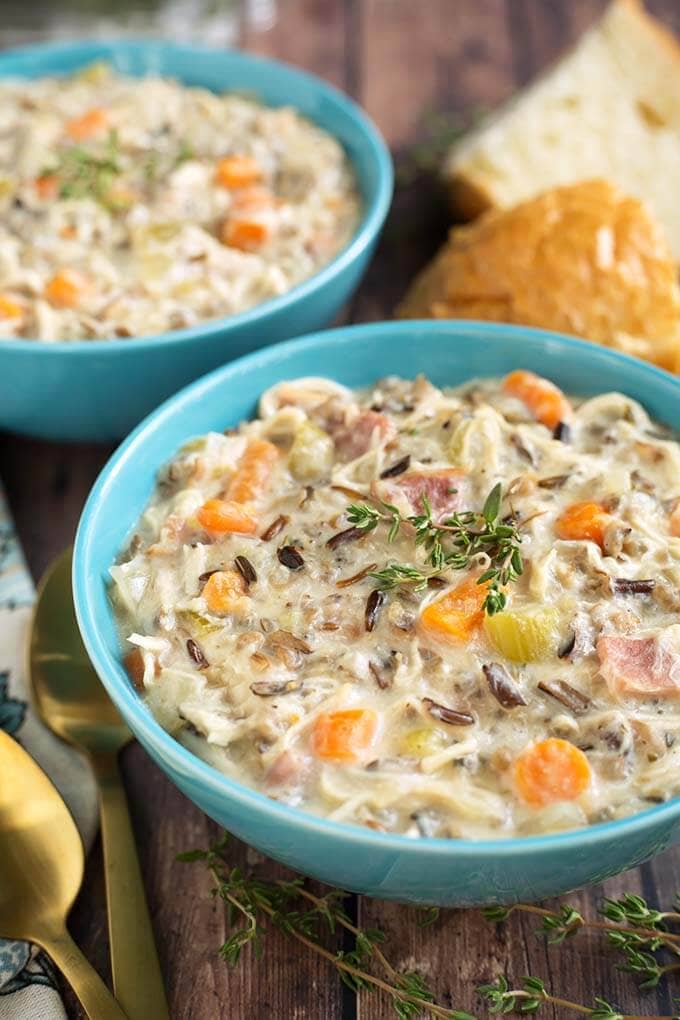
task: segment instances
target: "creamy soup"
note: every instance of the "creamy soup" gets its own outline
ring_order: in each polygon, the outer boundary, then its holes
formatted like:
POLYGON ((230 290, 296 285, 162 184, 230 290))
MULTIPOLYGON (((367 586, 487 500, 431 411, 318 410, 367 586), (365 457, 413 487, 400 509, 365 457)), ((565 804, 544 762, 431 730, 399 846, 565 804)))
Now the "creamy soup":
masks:
POLYGON ((291 108, 272 109, 240 94, 219 95, 158 77, 128 78, 97 64, 70 78, 27 81, 0 80, 0 336, 33 338, 45 341, 123 337, 165 332, 241 311, 287 291, 326 264, 351 238, 359 224, 360 206, 354 174, 339 142, 291 108))
POLYGON ((415 837, 492 838, 568 829, 629 815, 680 793, 680 447, 633 399, 614 392, 588 399, 568 398, 549 381, 518 370, 503 380, 476 381, 455 389, 439 389, 426 380, 381 379, 372 389, 356 393, 323 378, 282 382, 261 396, 258 418, 229 431, 191 439, 165 468, 128 548, 111 570, 127 668, 150 710, 171 734, 219 770, 281 802, 337 820, 415 837))

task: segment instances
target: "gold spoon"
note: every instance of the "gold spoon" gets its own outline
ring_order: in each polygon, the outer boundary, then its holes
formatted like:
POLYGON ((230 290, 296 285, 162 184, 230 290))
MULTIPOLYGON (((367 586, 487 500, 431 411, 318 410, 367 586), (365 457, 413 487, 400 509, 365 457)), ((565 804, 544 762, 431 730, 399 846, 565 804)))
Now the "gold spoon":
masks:
POLYGON ((125 1020, 124 1014, 101 979, 72 940, 66 928, 66 918, 82 882, 84 863, 83 847, 77 828, 61 796, 42 771, 16 741, 0 730, 0 774, 4 777, 0 787, 0 859, 2 863, 2 880, 0 884, 0 931, 4 937, 26 940, 41 946, 67 978, 88 1016, 94 1020, 125 1020))
POLYGON ((29 673, 37 708, 43 720, 56 734, 88 755, 99 785, 101 825, 108 911, 110 947, 114 993, 130 1020, 167 1020, 169 1014, 123 785, 118 765, 118 752, 133 737, 113 705, 89 661, 78 631, 71 593, 71 552, 69 548, 52 564, 40 582, 31 631, 29 651, 29 673))

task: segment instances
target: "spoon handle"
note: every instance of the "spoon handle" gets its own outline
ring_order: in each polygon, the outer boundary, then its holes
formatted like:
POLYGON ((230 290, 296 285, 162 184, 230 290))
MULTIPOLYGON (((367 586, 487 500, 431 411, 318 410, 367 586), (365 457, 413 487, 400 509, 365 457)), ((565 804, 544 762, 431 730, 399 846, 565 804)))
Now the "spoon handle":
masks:
POLYGON ((127 1020, 124 1013, 98 974, 84 956, 67 931, 63 928, 61 931, 51 932, 40 939, 40 943, 70 984, 90 1020, 127 1020))
POLYGON ((91 757, 100 792, 100 809, 113 983, 115 994, 130 1020, 167 1020, 169 1013, 141 875, 135 842, 116 754, 112 752, 96 752, 91 757))

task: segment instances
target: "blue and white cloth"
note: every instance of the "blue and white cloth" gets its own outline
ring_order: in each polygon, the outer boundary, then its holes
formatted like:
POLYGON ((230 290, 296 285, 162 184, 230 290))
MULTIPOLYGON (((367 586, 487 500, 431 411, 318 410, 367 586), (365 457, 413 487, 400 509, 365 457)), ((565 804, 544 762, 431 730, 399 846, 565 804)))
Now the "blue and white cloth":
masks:
MULTIPOLYGON (((63 795, 75 818, 86 846, 90 846, 97 827, 97 793, 92 774, 84 758, 57 738, 40 722, 29 703, 25 663, 25 654, 35 590, 16 536, 6 499, 0 486, 0 728, 19 741, 45 771, 63 795)), ((0 938, 0 1020, 65 1020, 66 1014, 58 991, 53 967, 44 953, 26 943, 0 938)), ((2 863, 0 859, 0 882, 2 878, 2 863)))

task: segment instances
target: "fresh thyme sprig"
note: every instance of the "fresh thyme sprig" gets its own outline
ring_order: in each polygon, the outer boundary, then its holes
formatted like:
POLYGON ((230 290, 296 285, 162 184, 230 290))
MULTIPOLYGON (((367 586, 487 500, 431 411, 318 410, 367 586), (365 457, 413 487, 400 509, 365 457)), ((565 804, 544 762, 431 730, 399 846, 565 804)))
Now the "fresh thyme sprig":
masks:
MULTIPOLYGON (((342 981, 354 991, 378 990, 390 997, 396 1017, 403 1020, 426 1015, 444 1020, 476 1020, 470 1013, 437 1004, 427 983, 418 972, 396 970, 381 948, 387 939, 380 929, 362 929, 353 924, 342 906, 347 894, 331 888, 323 897, 310 892, 303 879, 266 881, 229 866, 224 856, 228 834, 209 850, 198 849, 178 856, 181 861, 203 861, 216 883, 212 892, 226 903, 229 926, 235 928, 218 952, 227 963, 236 965, 245 946, 251 946, 257 956, 261 955, 269 923, 324 958, 335 967, 342 981), (339 927, 351 933, 355 942, 351 950, 332 951, 324 942, 322 936, 335 933, 339 927), (376 966, 382 970, 384 978, 373 972, 376 966)), ((669 972, 680 969, 680 961, 662 966, 652 954, 665 949, 680 957, 680 934, 667 928, 680 922, 680 911, 655 911, 640 897, 627 893, 619 900, 605 899, 599 912, 603 920, 589 920, 569 904, 560 904, 556 911, 532 904, 485 908, 482 912, 489 921, 504 921, 514 912, 525 912, 541 918, 539 933, 556 945, 586 929, 603 932, 612 946, 628 954, 627 946, 633 946, 636 953, 649 956, 659 973, 656 981, 649 983, 644 969, 625 965, 620 968, 644 979, 640 987, 648 990, 669 972)), ((495 981, 476 988, 490 1014, 533 1014, 547 1006, 599 1020, 680 1020, 680 1016, 644 1016, 624 1013, 603 998, 597 996, 589 1006, 553 994, 539 977, 526 976, 513 988, 503 974, 495 981)), ((440 913, 437 908, 426 908, 418 925, 423 927, 436 921, 440 913)))
MULTIPOLYGON (((42 171, 42 176, 55 176, 58 180, 58 196, 64 199, 76 199, 91 198, 106 206, 112 206, 111 190, 115 180, 122 172, 118 134, 114 129, 108 133, 105 149, 100 153, 81 145, 72 145, 62 150, 56 163, 42 171)), ((183 139, 175 152, 163 164, 156 152, 149 152, 144 168, 144 174, 149 184, 195 156, 191 143, 183 139)))
POLYGON ((113 130, 109 132, 105 151, 99 155, 80 145, 74 145, 64 149, 60 154, 58 162, 53 166, 43 171, 43 176, 57 176, 59 183, 59 197, 67 199, 91 197, 105 204, 115 178, 121 171, 119 159, 119 146, 117 132, 113 130))
POLYGON ((461 570, 469 567, 474 556, 484 552, 490 559, 490 565, 476 581, 489 587, 482 607, 489 616, 505 609, 507 598, 503 589, 522 574, 523 566, 520 548, 521 537, 515 523, 498 520, 503 497, 500 482, 490 492, 481 511, 465 511, 454 513, 440 522, 435 522, 427 495, 422 497, 423 513, 404 517, 394 504, 382 502, 378 505, 352 504, 345 509, 348 522, 353 526, 366 531, 375 530, 383 521, 389 525, 388 542, 393 543, 404 525, 408 525, 414 533, 414 545, 426 549, 426 563, 433 569, 425 570, 412 564, 392 563, 370 574, 384 591, 404 584, 413 585, 416 592, 427 587, 429 580, 447 569, 461 570))
POLYGON ((600 997, 595 998, 593 1006, 585 1006, 551 994, 546 988, 544 982, 539 978, 531 976, 523 977, 520 988, 511 988, 505 976, 500 976, 495 983, 479 986, 477 990, 479 995, 484 998, 491 1014, 534 1014, 547 1004, 591 1017, 591 1020, 672 1020, 672 1018, 650 1018, 634 1017, 620 1013, 615 1007, 600 997))
MULTIPOLYGON (((667 921, 680 922, 680 913, 674 911, 662 912, 650 908, 642 897, 627 892, 620 900, 605 899, 598 912, 606 920, 588 921, 570 905, 564 904, 557 910, 551 910, 535 905, 521 904, 511 907, 491 907, 481 911, 488 921, 499 922, 505 920, 515 911, 537 915, 542 922, 537 934, 545 935, 550 944, 559 944, 583 930, 602 931, 611 946, 623 953, 624 961, 617 968, 634 976, 642 990, 649 990, 657 986, 667 973, 680 971, 680 960, 662 964, 655 954, 664 949, 675 957, 680 957, 680 934, 667 930, 667 921)), ((578 1008, 572 1003, 569 1008, 600 1018, 620 1018, 630 1020, 617 1012, 603 1000, 596 1000, 596 1009, 578 1008), (613 1012, 597 1012, 606 1008, 613 1012)), ((498 984, 486 986, 491 1003, 509 1002, 513 995, 521 998, 526 991, 525 987, 521 990, 500 989, 498 984)), ((528 1012, 527 1002, 523 1001, 521 1012, 528 1012)), ((548 995, 543 1001, 556 1001, 548 995)), ((503 1011, 489 1007, 493 1013, 503 1011)))
POLYGON ((343 983, 353 990, 380 990, 390 997, 396 1017, 401 1020, 427 1015, 442 1020, 476 1020, 470 1013, 438 1005, 424 978, 415 971, 399 971, 391 964, 380 947, 385 941, 385 934, 377 929, 361 929, 354 925, 342 906, 347 894, 332 889, 322 897, 314 895, 299 878, 291 881, 264 881, 229 866, 223 855, 229 838, 226 832, 223 839, 209 850, 198 849, 179 855, 178 859, 185 862, 203 861, 216 883, 212 893, 225 901, 229 926, 236 928, 219 949, 220 956, 229 964, 236 965, 244 947, 250 945, 258 956, 262 954, 267 922, 323 957, 335 966, 343 983), (351 950, 331 950, 323 943, 323 936, 333 933, 340 927, 352 934, 355 943, 351 950), (376 965, 384 972, 384 978, 378 976, 369 968, 376 965), (299 910, 300 900, 309 907, 299 910))

